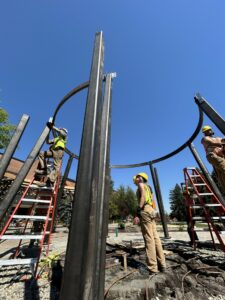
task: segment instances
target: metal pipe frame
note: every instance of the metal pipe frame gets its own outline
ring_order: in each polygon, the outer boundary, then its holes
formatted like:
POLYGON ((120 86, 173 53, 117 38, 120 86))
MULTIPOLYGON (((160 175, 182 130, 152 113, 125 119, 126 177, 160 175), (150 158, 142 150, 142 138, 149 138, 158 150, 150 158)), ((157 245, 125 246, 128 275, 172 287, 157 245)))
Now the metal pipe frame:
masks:
POLYGON ((155 191, 155 193, 159 209, 161 219, 163 227, 164 235, 165 238, 170 238, 169 236, 167 224, 165 218, 164 207, 161 192, 156 168, 153 168, 153 164, 150 163, 149 165, 151 174, 154 187, 155 191))
POLYGON ((161 214, 161 218, 164 231, 164 234, 165 238, 170 238, 169 234, 166 220, 165 215, 165 213, 163 201, 161 191, 160 184, 158 176, 158 173, 156 168, 154 168, 154 172, 157 186, 159 199, 159 202, 161 214))
MULTIPOLYGON (((66 102, 73 96, 79 92, 85 89, 89 86, 89 81, 87 81, 79 85, 73 89, 68 93, 65 95, 56 108, 53 115, 53 119, 52 121, 54 124, 58 113, 61 108, 65 103, 66 102)), ((65 148, 65 152, 70 156, 74 156, 74 158, 79 159, 79 156, 77 154, 73 153, 67 148, 65 148)), ((53 134, 55 137, 54 133, 53 134)))
POLYGON ((19 142, 26 127, 28 123, 30 117, 28 115, 24 114, 21 119, 5 151, 0 161, 0 180, 2 179, 9 164, 17 147, 19 142))
POLYGON ((49 134, 49 130, 48 126, 46 126, 41 135, 37 141, 34 147, 28 156, 13 183, 9 189, 4 199, 5 200, 0 203, 0 220, 4 222, 3 218, 11 206, 13 202, 14 198, 22 184, 32 165, 39 152, 45 141, 48 134, 49 134))
POLYGON ((150 164, 154 164, 160 162, 169 158, 177 154, 183 150, 196 138, 200 131, 203 123, 203 113, 201 109, 199 107, 199 118, 197 126, 194 132, 188 140, 183 144, 175 150, 166 155, 156 159, 146 162, 139 163, 135 164, 123 165, 111 165, 111 168, 134 168, 144 166, 146 166, 150 164))
POLYGON ((210 105, 199 93, 197 93, 194 98, 196 103, 198 106, 208 117, 218 128, 225 136, 225 121, 210 105))
POLYGON ((98 144, 100 136, 101 117, 102 103, 101 94, 103 75, 103 59, 104 55, 103 36, 102 32, 96 34, 89 85, 87 100, 84 123, 77 174, 77 180, 72 217, 68 241, 65 265, 62 286, 60 296, 60 300, 85 299, 93 299, 94 295, 94 280, 96 268, 96 261, 94 261, 95 255, 93 255, 97 250, 95 226, 96 222, 96 209, 98 206, 97 192, 98 183, 99 165, 95 158, 96 153, 100 149, 98 144))
POLYGON ((99 158, 98 183, 98 204, 96 213, 97 217, 97 227, 95 228, 97 235, 97 250, 95 259, 96 261, 95 281, 94 286, 94 300, 104 299, 105 266, 106 240, 108 229, 108 212, 110 181, 110 170, 109 166, 110 146, 111 124, 111 111, 112 89, 112 82, 113 74, 107 74, 106 77, 103 105, 102 115, 101 122, 100 145, 99 153, 98 154, 99 158))
POLYGON ((221 193, 213 179, 208 170, 204 164, 201 158, 193 144, 192 142, 189 146, 189 148, 198 165, 205 177, 208 183, 223 206, 225 206, 225 202, 224 198, 221 193))

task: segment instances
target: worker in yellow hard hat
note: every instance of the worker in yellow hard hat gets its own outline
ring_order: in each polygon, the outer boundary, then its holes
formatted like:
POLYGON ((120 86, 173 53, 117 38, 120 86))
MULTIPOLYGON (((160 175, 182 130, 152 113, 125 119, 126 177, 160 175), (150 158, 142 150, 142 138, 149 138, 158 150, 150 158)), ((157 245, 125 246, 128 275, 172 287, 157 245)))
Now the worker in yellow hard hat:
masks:
POLYGON ((158 273, 159 270, 165 273, 166 267, 165 257, 164 255, 162 245, 156 229, 156 225, 155 220, 156 212, 153 206, 154 201, 153 197, 153 193, 151 188, 148 184, 148 175, 142 172, 137 174, 133 177, 133 181, 136 186, 137 184, 137 192, 136 192, 138 200, 138 204, 137 211, 136 215, 134 219, 134 224, 140 223, 141 227, 142 234, 145 242, 146 253, 147 257, 147 266, 150 274, 158 273))
POLYGON ((46 183, 40 182, 41 183, 37 184, 41 186, 46 184, 50 186, 54 186, 54 184, 56 181, 60 168, 61 163, 64 153, 67 141, 68 133, 67 129, 65 128, 59 128, 55 127, 53 123, 49 122, 47 122, 47 126, 52 130, 50 131, 54 131, 56 135, 53 139, 49 139, 49 134, 46 139, 46 143, 50 145, 49 149, 46 151, 41 151, 38 156, 39 162, 37 170, 35 172, 35 179, 43 175, 47 175, 47 179, 46 183), (48 174, 47 169, 47 161, 45 161, 49 158, 53 158, 53 167, 50 173, 51 174, 48 174))
POLYGON ((214 133, 211 127, 207 125, 202 127, 202 132, 204 136, 201 141, 203 145, 206 152, 206 157, 210 164, 212 164, 216 172, 220 186, 221 189, 224 194, 225 192, 225 153, 224 149, 225 143, 225 139, 220 137, 214 137, 214 133))

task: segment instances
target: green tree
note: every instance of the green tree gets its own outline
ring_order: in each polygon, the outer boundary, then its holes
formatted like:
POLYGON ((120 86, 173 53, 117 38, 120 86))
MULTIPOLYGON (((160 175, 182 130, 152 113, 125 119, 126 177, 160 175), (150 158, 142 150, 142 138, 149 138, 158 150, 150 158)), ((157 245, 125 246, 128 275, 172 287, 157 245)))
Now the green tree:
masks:
POLYGON ((169 196, 171 213, 170 214, 171 217, 173 217, 177 218, 178 221, 182 221, 186 220, 186 210, 184 202, 183 195, 181 187, 177 184, 176 184, 174 188, 175 189, 170 190, 169 196))
POLYGON ((8 119, 9 117, 7 112, 2 108, 0 108, 0 149, 5 149, 9 143, 13 133, 16 127, 17 126, 13 126, 15 125, 10 124, 8 119))
POLYGON ((136 196, 133 190, 129 187, 125 187, 121 185, 116 191, 113 190, 110 196, 109 205, 109 218, 112 219, 121 219, 126 218, 129 214, 134 215, 135 211, 136 211, 137 203, 136 196))

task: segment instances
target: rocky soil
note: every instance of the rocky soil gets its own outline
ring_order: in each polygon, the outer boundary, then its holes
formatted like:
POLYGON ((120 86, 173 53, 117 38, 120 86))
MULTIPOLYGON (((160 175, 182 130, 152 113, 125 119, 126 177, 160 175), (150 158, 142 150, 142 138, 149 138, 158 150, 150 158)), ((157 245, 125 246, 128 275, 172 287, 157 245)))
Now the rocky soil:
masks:
MULTIPOLYGON (((143 242, 139 231, 135 232, 121 233, 117 236, 112 228, 108 238, 107 257, 110 261, 106 269, 105 294, 105 299, 112 300, 177 300, 225 300, 225 252, 212 250, 210 242, 200 244, 201 248, 199 248, 195 251, 189 246, 188 237, 183 233, 170 233, 174 237, 168 240, 162 239, 166 255, 167 269, 165 273, 160 273, 149 276, 145 263, 145 254, 141 245, 143 242), (127 271, 124 270, 123 257, 118 254, 118 249, 127 254, 127 271)), ((60 279, 62 275, 62 269, 60 265, 55 264, 53 271, 48 268, 43 269, 41 278, 37 281, 31 280, 31 275, 30 268, 12 267, 0 267, 0 300, 48 300, 57 300, 59 295, 60 279)), ((61 253, 65 253, 67 238, 67 231, 61 228, 53 237, 52 250, 53 254, 56 250, 61 253)), ((5 253, 10 252, 5 249, 5 253)), ((4 253, 1 249, 0 253, 4 253)))

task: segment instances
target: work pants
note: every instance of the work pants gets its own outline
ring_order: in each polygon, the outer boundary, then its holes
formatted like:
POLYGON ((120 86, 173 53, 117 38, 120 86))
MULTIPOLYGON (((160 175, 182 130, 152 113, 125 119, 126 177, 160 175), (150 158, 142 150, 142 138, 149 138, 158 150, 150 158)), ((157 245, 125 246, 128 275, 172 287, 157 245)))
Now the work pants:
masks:
POLYGON ((206 156, 210 164, 212 164, 216 172, 220 186, 221 186, 222 193, 224 193, 225 195, 225 158, 219 156, 212 152, 206 156))
POLYGON ((166 267, 165 258, 160 238, 159 237, 156 228, 156 223, 154 217, 152 217, 154 210, 150 205, 145 205, 144 209, 141 213, 141 229, 145 244, 147 259, 147 265, 149 270, 153 272, 158 272, 158 265, 160 269, 166 267))
POLYGON ((48 174, 48 179, 53 183, 56 181, 60 167, 62 156, 63 158, 64 150, 60 149, 55 149, 57 150, 52 150, 44 151, 40 152, 39 157, 39 168, 42 169, 47 169, 46 158, 53 158, 53 168, 49 175, 48 174))

